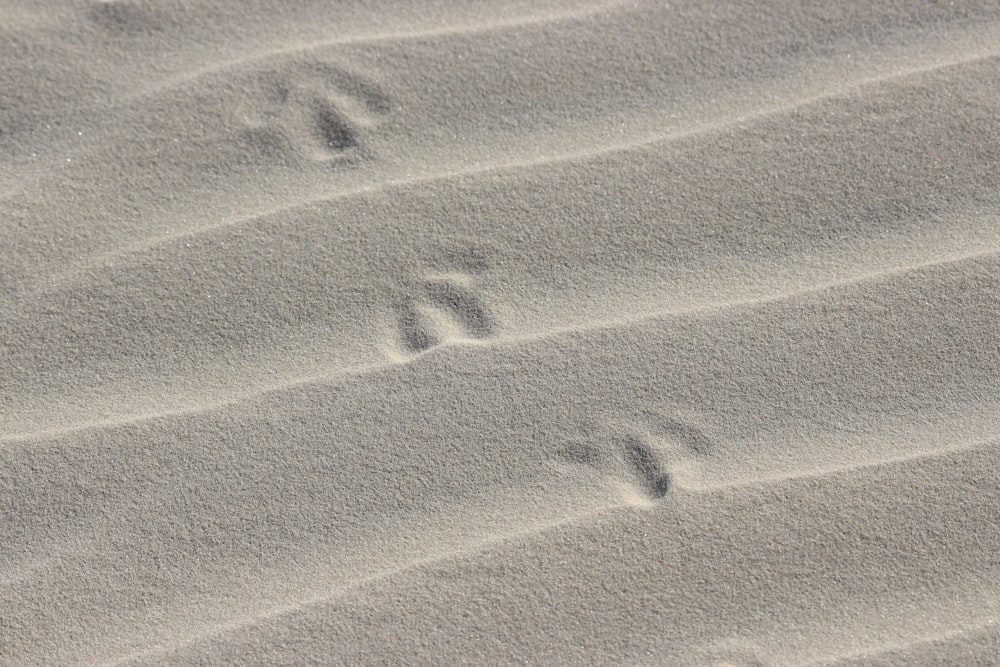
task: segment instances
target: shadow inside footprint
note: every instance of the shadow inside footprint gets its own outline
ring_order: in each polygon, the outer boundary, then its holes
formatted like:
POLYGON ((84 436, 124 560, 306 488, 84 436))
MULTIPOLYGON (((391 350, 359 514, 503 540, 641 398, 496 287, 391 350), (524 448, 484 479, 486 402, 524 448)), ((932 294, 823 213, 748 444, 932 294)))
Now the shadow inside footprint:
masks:
POLYGON ((435 281, 425 284, 425 291, 428 298, 440 307, 452 314, 463 326, 472 337, 479 338, 484 338, 493 334, 494 330, 494 323, 476 297, 463 288, 450 282, 435 281))
POLYGON ((422 317, 415 307, 409 302, 397 304, 398 316, 398 321, 401 343, 406 350, 412 353, 426 351, 438 343, 436 337, 429 333, 422 321, 422 317))
POLYGON ((565 460, 577 464, 595 467, 599 465, 602 461, 602 453, 597 447, 590 443, 582 441, 571 441, 562 447, 557 451, 558 455, 565 460))
POLYGON ((163 30, 166 21, 159 17, 151 10, 139 4, 125 0, 104 0, 90 4, 87 10, 88 17, 93 23, 110 32, 124 34, 135 34, 146 33, 163 30))
POLYGON ((334 152, 344 151, 358 146, 357 137, 348 120, 331 108, 322 108, 317 113, 317 122, 326 146, 330 150, 334 152))
POLYGON ((706 456, 710 454, 715 444, 705 433, 693 426, 669 417, 659 417, 658 425, 663 435, 672 438, 685 446, 697 455, 706 456))
POLYGON ((645 443, 633 436, 628 436, 622 439, 622 445, 626 461, 633 469, 646 493, 652 498, 657 499, 663 498, 668 492, 670 485, 670 476, 662 471, 653 453, 645 443))

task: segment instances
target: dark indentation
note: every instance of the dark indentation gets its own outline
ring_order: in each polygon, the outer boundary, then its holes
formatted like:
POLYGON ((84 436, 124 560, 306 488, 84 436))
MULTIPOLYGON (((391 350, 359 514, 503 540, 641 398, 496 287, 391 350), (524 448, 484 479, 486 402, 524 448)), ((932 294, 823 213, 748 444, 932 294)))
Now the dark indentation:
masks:
POLYGON ((656 499, 663 498, 669 490, 670 480, 669 475, 662 471, 653 453, 645 443, 633 436, 628 436, 621 440, 626 460, 635 471, 644 489, 649 496, 656 499))
POLYGON ((596 466, 601 463, 602 457, 601 451, 594 445, 586 442, 576 441, 567 444, 558 450, 558 454, 563 458, 577 464, 592 466, 596 466))
POLYGON ((695 427, 672 418, 666 417, 659 417, 658 422, 661 430, 665 435, 674 439, 687 447, 697 454, 704 456, 708 455, 714 447, 714 442, 701 431, 695 427))
POLYGON ((437 339, 427 331, 423 323, 421 315, 409 301, 397 304, 398 316, 398 324, 400 331, 401 342, 404 348, 413 353, 425 351, 438 343, 437 339))
POLYGON ((112 32, 127 33, 138 33, 163 30, 162 21, 152 14, 149 9, 130 2, 118 1, 105 1, 92 4, 87 11, 89 17, 92 22, 104 29, 112 32))
POLYGON ((425 283, 426 293, 429 299, 439 306, 447 310, 461 322, 471 336, 478 338, 483 338, 491 335, 495 329, 491 318, 479 302, 477 298, 464 288, 449 282, 439 281, 425 283))
POLYGON ((333 109, 325 108, 317 111, 317 122, 326 146, 333 151, 343 151, 358 146, 354 130, 343 116, 333 109))

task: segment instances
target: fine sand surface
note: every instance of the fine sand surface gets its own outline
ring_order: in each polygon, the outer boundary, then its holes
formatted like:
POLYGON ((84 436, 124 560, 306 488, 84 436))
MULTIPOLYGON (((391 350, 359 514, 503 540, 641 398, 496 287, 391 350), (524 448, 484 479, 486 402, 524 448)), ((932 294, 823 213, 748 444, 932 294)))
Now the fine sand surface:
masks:
POLYGON ((204 0, 0 0, 0 665, 588 664, 793 666, 1000 665, 1000 5, 991 1, 730 2, 459 0, 309 2, 204 0))

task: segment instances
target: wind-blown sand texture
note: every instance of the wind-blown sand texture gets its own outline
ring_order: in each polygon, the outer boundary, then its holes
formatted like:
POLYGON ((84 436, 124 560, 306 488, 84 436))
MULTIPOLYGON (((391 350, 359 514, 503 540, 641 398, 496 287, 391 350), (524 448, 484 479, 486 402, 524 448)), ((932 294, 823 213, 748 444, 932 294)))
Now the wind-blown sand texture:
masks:
POLYGON ((715 665, 999 665, 1000 652, 1000 7, 996 2, 734 2, 377 0, 364 2, 3 0, 0 12, 0 665, 596 664, 715 665))

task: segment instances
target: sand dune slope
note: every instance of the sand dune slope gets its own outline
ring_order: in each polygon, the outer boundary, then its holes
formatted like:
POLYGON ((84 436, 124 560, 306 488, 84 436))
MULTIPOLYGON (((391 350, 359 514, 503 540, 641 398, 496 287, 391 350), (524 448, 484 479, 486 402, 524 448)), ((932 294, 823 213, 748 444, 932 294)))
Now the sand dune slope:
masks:
POLYGON ((845 3, 473 2, 279 2, 69 1, 0 5, 0 664, 464 664, 873 665, 1000 664, 1000 51, 1000 10, 992 3, 845 3))

